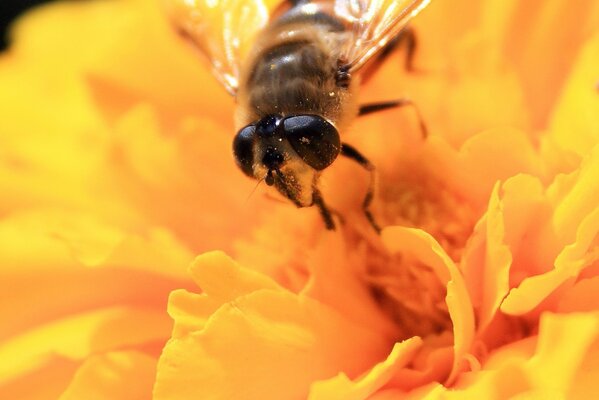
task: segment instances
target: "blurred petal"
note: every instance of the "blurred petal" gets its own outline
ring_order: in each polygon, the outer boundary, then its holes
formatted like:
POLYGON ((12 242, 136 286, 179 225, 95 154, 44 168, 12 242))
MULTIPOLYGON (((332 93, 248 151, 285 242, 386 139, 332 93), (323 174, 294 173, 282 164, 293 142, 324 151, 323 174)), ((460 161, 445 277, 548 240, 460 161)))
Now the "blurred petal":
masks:
POLYGON ((575 313, 567 315, 559 315, 547 314, 540 320, 538 344, 535 357, 531 359, 527 366, 529 375, 535 387, 558 393, 567 393, 568 389, 576 385, 574 378, 585 357, 589 356, 595 358, 597 354, 588 354, 589 347, 598 339, 599 327, 599 314, 580 314, 575 313))
POLYGON ((182 279, 182 272, 190 257, 182 246, 155 231, 146 238, 116 230, 85 214, 54 212, 39 210, 14 214, 0 222, 0 260, 3 266, 0 270, 0 288, 6 301, 0 303, 0 311, 4 317, 0 338, 7 339, 14 335, 48 322, 95 309, 126 304, 143 307, 164 307, 168 292, 174 287, 188 286, 188 278, 182 279), (123 254, 130 249, 135 249, 139 252, 123 254))
POLYGON ((152 392, 152 383, 156 370, 156 359, 139 352, 131 351, 127 352, 113 352, 89 357, 76 373, 68 388, 61 396, 60 400, 74 400, 86 398, 113 400, 130 400, 151 398, 152 392))
POLYGON ((597 84, 599 84, 599 75, 596 70, 599 63, 599 35, 595 34, 586 41, 580 53, 574 62, 573 70, 569 77, 551 120, 550 137, 563 149, 572 151, 581 156, 587 154, 593 147, 599 143, 599 122, 596 116, 599 108, 599 96, 597 84))
POLYGON ((569 290, 565 293, 560 300, 558 310, 560 313, 581 312, 587 312, 599 310, 599 296, 597 296, 599 288, 599 277, 594 277, 592 278, 584 279, 579 281, 569 290))
POLYGON ((75 315, 40 326, 4 342, 0 347, 0 385, 33 373, 58 359, 81 360, 92 354, 106 351, 110 349, 145 345, 166 338, 170 331, 170 323, 167 317, 159 312, 130 307, 112 307, 75 315))

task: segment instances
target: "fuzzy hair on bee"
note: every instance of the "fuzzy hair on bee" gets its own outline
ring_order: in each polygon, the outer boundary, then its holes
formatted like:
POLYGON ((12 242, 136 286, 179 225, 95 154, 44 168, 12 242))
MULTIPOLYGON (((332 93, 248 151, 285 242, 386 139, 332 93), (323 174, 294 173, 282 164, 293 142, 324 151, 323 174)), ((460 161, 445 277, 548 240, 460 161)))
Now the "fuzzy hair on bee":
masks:
POLYGON ((233 155, 242 172, 254 179, 263 180, 299 207, 317 206, 327 228, 334 229, 335 225, 331 213, 318 188, 319 175, 341 155, 350 158, 371 172, 371 184, 363 202, 364 215, 378 232, 379 227, 370 211, 374 187, 374 165, 351 145, 341 142, 340 136, 357 116, 407 104, 401 100, 362 105, 358 101, 362 68, 401 34, 408 22, 428 4, 429 0, 345 0, 284 2, 280 7, 274 7, 265 0, 165 0, 173 24, 210 62, 215 76, 236 99, 235 123, 237 131, 233 141, 233 155))

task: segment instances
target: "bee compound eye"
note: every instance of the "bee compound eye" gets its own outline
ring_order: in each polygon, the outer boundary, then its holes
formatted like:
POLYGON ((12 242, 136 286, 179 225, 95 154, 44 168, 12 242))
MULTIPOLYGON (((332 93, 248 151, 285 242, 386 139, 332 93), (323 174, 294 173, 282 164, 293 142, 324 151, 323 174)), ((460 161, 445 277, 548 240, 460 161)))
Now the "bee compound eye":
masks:
POLYGON ((249 125, 239 131, 236 135, 233 142, 233 151, 236 163, 243 172, 250 177, 254 177, 253 171, 254 157, 254 143, 256 138, 255 131, 255 126, 249 125))
POLYGON ((301 159, 313 168, 317 170, 321 170, 329 166, 336 158, 340 152, 341 146, 339 135, 336 128, 322 117, 317 115, 301 115, 286 118, 283 123, 286 138, 301 159))

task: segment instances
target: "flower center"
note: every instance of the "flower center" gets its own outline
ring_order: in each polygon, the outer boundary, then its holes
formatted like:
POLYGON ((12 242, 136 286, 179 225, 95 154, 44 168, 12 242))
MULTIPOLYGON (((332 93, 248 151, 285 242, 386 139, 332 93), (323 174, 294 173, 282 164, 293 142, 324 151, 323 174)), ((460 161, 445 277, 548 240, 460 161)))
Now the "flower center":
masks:
MULTIPOLYGON (((416 335, 423 337, 451 330, 451 322, 445 301, 446 293, 445 285, 430 267, 410 254, 386 254, 380 249, 371 247, 365 259, 368 265, 366 281, 373 296, 383 310, 400 328, 402 336, 409 337, 416 335)), ((433 236, 455 262, 459 262, 468 238, 471 234, 476 221, 476 214, 463 200, 446 188, 441 180, 412 170, 409 176, 396 177, 392 180, 381 175, 381 191, 378 196, 379 206, 378 218, 383 226, 401 226, 419 228, 433 236)))

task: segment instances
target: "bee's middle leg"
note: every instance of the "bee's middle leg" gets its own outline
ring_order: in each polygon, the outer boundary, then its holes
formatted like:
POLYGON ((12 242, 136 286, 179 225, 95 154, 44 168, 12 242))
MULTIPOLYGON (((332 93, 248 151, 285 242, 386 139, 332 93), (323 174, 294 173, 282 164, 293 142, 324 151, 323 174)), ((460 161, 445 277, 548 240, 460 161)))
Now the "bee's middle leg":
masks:
POLYGON ((412 106, 417 115, 419 122, 421 132, 424 139, 428 136, 428 131, 418 107, 409 99, 404 98, 404 99, 363 104, 359 108, 358 116, 362 116, 376 112, 383 111, 392 108, 396 108, 407 106, 412 106))
POLYGON ((372 61, 370 65, 366 67, 362 75, 362 82, 368 82, 375 74, 384 62, 394 51, 403 46, 405 46, 406 52, 404 64, 404 68, 409 72, 414 72, 414 60, 417 48, 417 38, 414 30, 410 27, 405 27, 399 34, 389 41, 385 47, 380 51, 372 61))
POLYGON ((380 62, 384 61, 388 56, 401 46, 405 46, 406 51, 404 65, 405 69, 409 72, 413 72, 414 68, 413 64, 418 42, 414 29, 409 26, 404 29, 388 43, 378 56, 380 62))
POLYGON ((293 7, 304 4, 309 2, 309 0, 287 0, 288 3, 293 7))
POLYGON ((351 145, 343 143, 341 149, 341 155, 342 155, 356 162, 370 172, 370 180, 367 192, 362 204, 363 211, 367 219, 376 232, 380 233, 381 229, 375 220, 370 210, 370 206, 374 197, 376 178, 376 174, 375 167, 367 158, 351 145))

